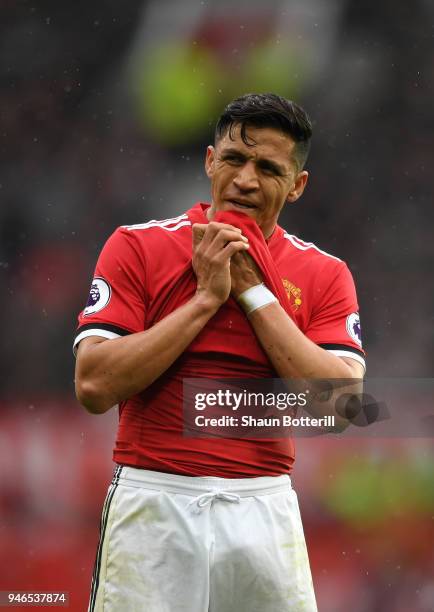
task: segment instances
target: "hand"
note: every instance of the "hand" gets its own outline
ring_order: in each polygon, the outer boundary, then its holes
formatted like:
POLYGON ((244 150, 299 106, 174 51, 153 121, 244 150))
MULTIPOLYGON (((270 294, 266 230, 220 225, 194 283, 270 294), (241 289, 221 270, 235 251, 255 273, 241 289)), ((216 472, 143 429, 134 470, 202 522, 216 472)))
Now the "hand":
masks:
POLYGON ((211 221, 207 224, 196 224, 192 225, 193 235, 193 252, 192 265, 197 278, 197 293, 208 300, 217 308, 228 299, 231 289, 231 258, 249 248, 247 238, 243 236, 240 229, 230 225, 211 221))
POLYGON ((231 280, 231 292, 235 299, 237 299, 239 295, 251 287, 262 283, 263 279, 261 271, 249 253, 245 251, 238 252, 232 256, 230 264, 231 280))

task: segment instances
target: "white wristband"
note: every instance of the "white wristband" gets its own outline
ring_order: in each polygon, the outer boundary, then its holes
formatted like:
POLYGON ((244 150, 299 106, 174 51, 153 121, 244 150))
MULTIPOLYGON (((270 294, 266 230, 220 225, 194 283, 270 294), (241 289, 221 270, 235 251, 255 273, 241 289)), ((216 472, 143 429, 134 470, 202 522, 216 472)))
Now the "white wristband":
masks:
POLYGON ((243 309, 247 315, 258 309, 263 307, 271 303, 278 301, 274 294, 262 283, 248 289, 241 294, 240 295, 237 300, 239 304, 243 309))

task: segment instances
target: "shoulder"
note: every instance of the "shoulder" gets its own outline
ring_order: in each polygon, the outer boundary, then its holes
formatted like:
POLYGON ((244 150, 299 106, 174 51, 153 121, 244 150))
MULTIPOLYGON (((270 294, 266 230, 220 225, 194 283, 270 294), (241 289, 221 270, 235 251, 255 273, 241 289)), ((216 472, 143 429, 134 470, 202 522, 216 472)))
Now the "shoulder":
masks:
POLYGON ((176 232, 182 228, 191 226, 191 222, 186 212, 176 217, 159 220, 152 220, 142 223, 131 225, 126 225, 122 226, 117 230, 127 233, 131 232, 139 235, 143 233, 147 234, 156 232, 159 233, 171 233, 176 232))
POLYGON ((191 245, 191 222, 187 214, 182 214, 176 217, 159 220, 152 220, 138 224, 128 225, 124 225, 117 228, 109 240, 113 241, 117 244, 127 244, 133 249, 141 253, 150 249, 152 252, 169 247, 177 248, 183 244, 187 245, 191 245))
POLYGON ((347 267, 345 262, 340 258, 322 249, 312 242, 308 242, 294 235, 282 230, 280 234, 280 240, 276 243, 277 251, 276 255, 282 262, 285 261, 298 268, 308 271, 313 275, 317 273, 332 275, 337 274, 347 267))
POLYGON ((342 259, 321 249, 317 245, 312 242, 307 242, 296 236, 285 231, 282 232, 282 241, 283 247, 289 249, 305 259, 308 259, 313 261, 332 262, 338 262, 343 263, 342 259))
POLYGON ((305 296, 310 294, 310 302, 313 309, 325 303, 324 299, 328 303, 341 300, 343 296, 349 296, 353 299, 355 291, 353 276, 346 263, 340 258, 322 249, 312 242, 307 242, 296 236, 285 231, 282 231, 276 250, 273 254, 273 258, 276 262, 283 277, 302 290, 305 296))

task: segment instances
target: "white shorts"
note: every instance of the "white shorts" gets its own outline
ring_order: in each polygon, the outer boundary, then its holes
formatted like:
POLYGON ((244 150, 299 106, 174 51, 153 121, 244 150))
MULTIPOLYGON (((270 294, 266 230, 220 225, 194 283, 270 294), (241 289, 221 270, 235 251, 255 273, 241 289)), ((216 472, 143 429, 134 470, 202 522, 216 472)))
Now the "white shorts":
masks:
POLYGON ((313 612, 317 610, 297 498, 288 476, 234 479, 188 477, 118 466, 103 508, 100 542, 95 565, 89 612, 313 612))

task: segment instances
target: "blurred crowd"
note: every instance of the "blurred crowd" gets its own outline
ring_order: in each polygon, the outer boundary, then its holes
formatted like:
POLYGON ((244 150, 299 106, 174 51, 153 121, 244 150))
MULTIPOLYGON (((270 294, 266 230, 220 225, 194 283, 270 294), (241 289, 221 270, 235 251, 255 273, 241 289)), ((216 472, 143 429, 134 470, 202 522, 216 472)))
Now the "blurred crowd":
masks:
MULTIPOLYGON (((96 258, 104 242, 117 226, 172 216, 209 197, 203 162, 206 145, 212 142, 214 121, 229 100, 248 91, 272 91, 295 99, 309 111, 315 125, 309 166, 310 183, 302 199, 284 212, 280 223, 295 234, 346 260, 353 272, 358 289, 364 342, 367 351, 368 375, 375 377, 431 377, 433 360, 433 209, 430 204, 433 183, 431 170, 434 87, 433 41, 434 4, 428 0, 405 3, 370 0, 286 0, 221 2, 136 0, 61 3, 50 0, 37 2, 4 0, 0 5, 0 308, 3 322, 0 391, 4 433, 18 401, 26 408, 56 399, 64 412, 56 426, 68 425, 73 432, 89 426, 72 419, 73 375, 72 341, 78 313, 85 304, 96 258)), ((433 610, 434 586, 427 587, 411 609, 401 592, 390 564, 379 577, 359 582, 368 599, 353 610, 433 610), (393 599, 383 580, 395 584, 393 599)), ((324 534, 336 528, 337 518, 320 521, 319 505, 312 502, 310 532, 327 547, 335 546, 324 534)), ((424 548, 407 577, 416 593, 433 560, 424 548)), ((0 500, 10 517, 21 504, 15 484, 0 500)), ((324 601, 335 593, 333 577, 321 575, 324 601)), ((78 486, 83 501, 93 487, 78 486)), ((314 567, 323 568, 316 552, 314 567)), ((83 473, 94 473, 87 463, 83 473)), ((345 542, 345 526, 339 536, 345 542)))
POLYGON ((430 158, 433 121, 433 76, 431 24, 434 11, 432 3, 417 0, 412 6, 393 2, 334 0, 325 6, 317 0, 238 3, 236 11, 227 0, 215 6, 197 1, 157 3, 134 0, 121 4, 111 0, 62 4, 46 0, 36 3, 3 2, 0 29, 0 166, 0 290, 5 326, 1 356, 2 394, 63 392, 71 387, 73 362, 68 347, 74 331, 76 313, 83 307, 99 249, 117 225, 171 216, 208 197, 208 186, 202 166, 205 147, 211 140, 214 119, 232 97, 250 90, 272 90, 293 97, 310 111, 315 129, 309 168, 312 180, 302 200, 286 212, 281 222, 292 232, 347 260, 354 274, 359 294, 363 331, 371 376, 430 376, 433 361, 432 326, 433 296, 430 269, 433 255, 430 158))

